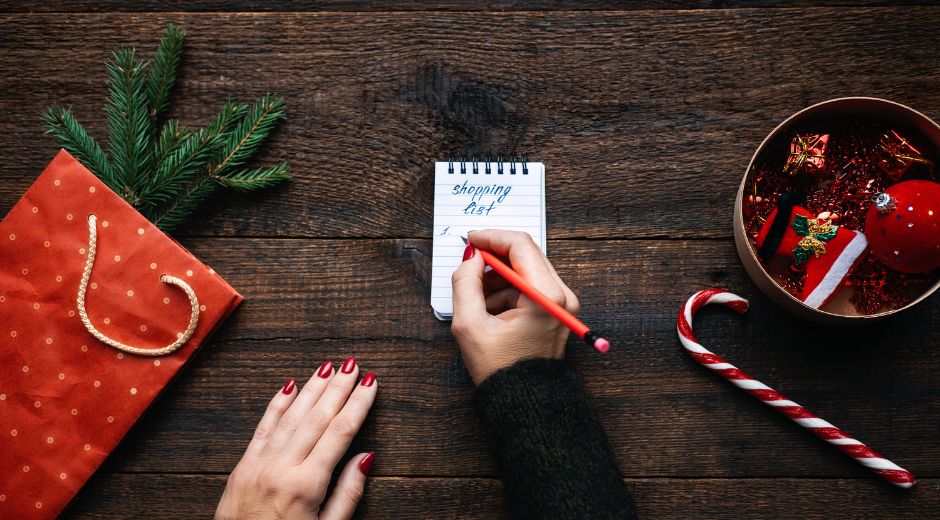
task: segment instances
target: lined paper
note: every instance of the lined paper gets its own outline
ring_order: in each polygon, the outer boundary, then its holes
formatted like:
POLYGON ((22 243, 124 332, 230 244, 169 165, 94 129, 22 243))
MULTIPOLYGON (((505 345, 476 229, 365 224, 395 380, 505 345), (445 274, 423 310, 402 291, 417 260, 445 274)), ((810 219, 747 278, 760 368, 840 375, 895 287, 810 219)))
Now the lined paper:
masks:
POLYGON ((431 304, 435 314, 440 320, 449 320, 453 315, 451 276, 462 260, 465 245, 461 239, 470 231, 484 229, 502 229, 523 231, 529 234, 542 250, 546 251, 544 184, 544 163, 483 163, 435 162, 435 188, 431 304))

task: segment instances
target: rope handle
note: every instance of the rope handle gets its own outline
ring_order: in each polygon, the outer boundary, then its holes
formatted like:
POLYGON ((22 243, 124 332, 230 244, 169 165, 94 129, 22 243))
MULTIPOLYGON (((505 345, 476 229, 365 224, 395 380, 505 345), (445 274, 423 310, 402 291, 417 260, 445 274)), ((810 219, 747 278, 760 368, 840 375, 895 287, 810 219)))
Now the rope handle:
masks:
POLYGON ((197 296, 189 284, 177 277, 165 274, 160 276, 160 282, 179 287, 188 297, 191 307, 191 314, 189 323, 185 331, 178 333, 176 341, 162 348, 156 349, 142 348, 124 344, 101 333, 92 323, 86 310, 86 296, 87 288, 96 256, 97 228, 97 216, 91 213, 88 217, 89 229, 89 243, 86 261, 82 275, 77 296, 77 309, 82 322, 90 334, 100 341, 116 349, 130 354, 154 357, 167 355, 175 351, 185 344, 192 336, 198 323, 200 311, 197 296))

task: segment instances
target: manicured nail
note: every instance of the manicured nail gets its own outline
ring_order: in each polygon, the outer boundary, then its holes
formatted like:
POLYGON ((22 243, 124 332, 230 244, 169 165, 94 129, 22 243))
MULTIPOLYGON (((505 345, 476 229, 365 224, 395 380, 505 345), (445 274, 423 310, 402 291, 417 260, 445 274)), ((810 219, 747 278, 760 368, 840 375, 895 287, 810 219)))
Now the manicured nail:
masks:
POLYGON ((282 393, 286 395, 290 395, 292 393, 296 386, 295 381, 291 379, 283 386, 282 393))
POLYGON ((331 375, 333 367, 332 362, 328 361, 321 365, 317 372, 317 376, 321 378, 327 378, 331 375))
POLYGON ((356 361, 354 357, 349 357, 343 364, 341 369, 343 373, 348 374, 352 372, 356 364, 356 361))
POLYGON ((463 261, 467 261, 473 257, 475 253, 475 249, 473 245, 469 244, 468 243, 463 254, 463 261))
POLYGON ((375 381, 375 375, 373 371, 369 371, 363 378, 361 382, 361 386, 368 387, 372 386, 375 381))
POLYGON ((359 468, 361 472, 365 475, 367 475, 375 458, 375 452, 369 452, 362 459, 359 463, 359 468))

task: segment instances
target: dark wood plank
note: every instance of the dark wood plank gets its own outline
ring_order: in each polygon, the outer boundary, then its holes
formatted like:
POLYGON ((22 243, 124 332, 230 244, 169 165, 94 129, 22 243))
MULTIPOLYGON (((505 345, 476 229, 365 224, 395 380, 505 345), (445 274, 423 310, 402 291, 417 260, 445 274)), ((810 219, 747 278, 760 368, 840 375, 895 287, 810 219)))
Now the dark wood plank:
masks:
POLYGON ((488 151, 538 156, 548 164, 548 230, 552 237, 729 237, 731 232, 731 202, 752 150, 776 123, 809 103, 844 95, 875 95, 902 101, 931 115, 940 114, 940 76, 934 73, 935 49, 923 41, 933 41, 940 17, 938 8, 741 9, 680 12, 436 13, 2 15, 0 23, 0 131, 6 136, 0 173, 0 212, 10 207, 56 151, 52 139, 41 135, 39 112, 52 103, 71 104, 97 137, 104 135, 104 61, 113 46, 125 44, 152 49, 166 21, 176 20, 190 31, 184 69, 174 111, 186 124, 200 124, 225 100, 275 91, 287 96, 290 119, 268 146, 265 162, 289 159, 297 175, 292 184, 258 196, 228 195, 218 198, 177 234, 330 237, 429 237, 432 217, 431 160, 453 154, 480 154, 488 151))
MULTIPOLYGON (((922 478, 938 476, 940 424, 935 420, 940 382, 940 351, 929 346, 940 344, 940 308, 934 300, 888 322, 864 329, 833 329, 807 324, 785 314, 755 290, 740 268, 730 241, 551 241, 548 252, 559 272, 581 296, 584 316, 613 339, 615 349, 601 357, 575 341, 569 345, 570 359, 585 380, 625 473, 630 477, 867 476, 857 464, 695 364, 676 343, 675 318, 681 303, 697 289, 712 285, 733 289, 752 299, 753 309, 743 320, 724 310, 705 310, 697 328, 702 341, 744 369, 866 441, 922 478)), ((470 404, 471 387, 447 326, 433 318, 427 305, 430 242, 426 241, 191 239, 194 254, 210 263, 249 298, 245 305, 117 451, 106 470, 138 472, 227 472, 237 461, 268 399, 288 377, 305 378, 324 360, 339 361, 352 354, 380 376, 381 396, 355 447, 379 451, 384 461, 376 473, 388 476, 495 476, 470 404)))
MULTIPOLYGON (((626 479, 626 484, 635 497, 640 518, 672 519, 705 518, 713 519, 772 518, 836 519, 883 518, 921 520, 927 512, 940 509, 940 482, 932 480, 921 481, 916 489, 908 492, 897 491, 876 481, 867 479, 626 479)), ((225 483, 225 476, 101 474, 94 478, 62 518, 100 519, 123 518, 173 519, 206 518, 213 512, 225 483)), ((404 478, 371 478, 356 517, 369 519, 398 518, 506 519, 501 500, 501 484, 497 479, 457 478, 402 479, 404 478)))
POLYGON ((3 0, 0 4, 0 12, 161 12, 165 11, 208 12, 228 11, 276 12, 377 11, 385 12, 400 11, 585 11, 608 10, 613 11, 663 9, 704 9, 774 7, 811 7, 815 6, 838 7, 918 5, 937 5, 935 0, 907 0, 896 2, 885 0, 713 0, 645 0, 633 2, 625 2, 613 0, 590 0, 573 3, 559 0, 439 0, 431 2, 417 2, 410 0, 392 0, 381 2, 357 0, 297 1, 278 0, 262 2, 247 0, 202 0, 182 2, 177 0, 144 0, 137 2, 122 2, 118 0, 95 1, 91 0, 66 1, 56 0, 43 2, 3 0))

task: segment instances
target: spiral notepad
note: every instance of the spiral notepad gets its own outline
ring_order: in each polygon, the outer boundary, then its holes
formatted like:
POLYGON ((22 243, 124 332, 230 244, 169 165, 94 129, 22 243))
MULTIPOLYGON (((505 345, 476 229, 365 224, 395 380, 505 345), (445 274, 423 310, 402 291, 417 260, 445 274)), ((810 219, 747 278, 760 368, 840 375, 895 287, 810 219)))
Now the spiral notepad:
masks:
POLYGON ((431 305, 436 317, 448 321, 453 315, 451 275, 461 262, 465 246, 461 238, 471 230, 502 229, 523 231, 529 234, 542 250, 546 252, 545 211, 545 170, 543 162, 473 161, 444 161, 435 163, 435 189, 431 305))

